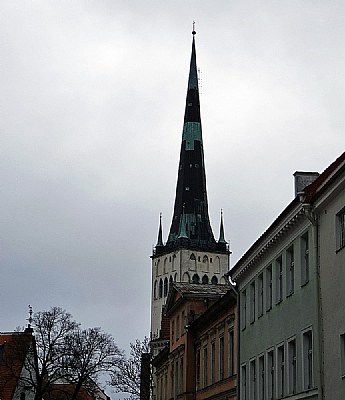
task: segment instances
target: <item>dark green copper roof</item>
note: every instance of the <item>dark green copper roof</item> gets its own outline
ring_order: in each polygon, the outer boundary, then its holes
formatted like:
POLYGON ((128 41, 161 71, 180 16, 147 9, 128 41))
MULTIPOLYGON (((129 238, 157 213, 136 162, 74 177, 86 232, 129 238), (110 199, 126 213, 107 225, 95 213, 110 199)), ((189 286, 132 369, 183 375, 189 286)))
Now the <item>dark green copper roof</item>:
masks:
POLYGON ((156 254, 165 252, 180 247, 212 251, 227 251, 224 239, 219 243, 215 241, 209 219, 206 185, 206 181, 200 112, 199 94, 194 32, 193 30, 192 50, 186 100, 180 157, 173 218, 167 243, 164 247, 160 246, 156 246, 156 254))

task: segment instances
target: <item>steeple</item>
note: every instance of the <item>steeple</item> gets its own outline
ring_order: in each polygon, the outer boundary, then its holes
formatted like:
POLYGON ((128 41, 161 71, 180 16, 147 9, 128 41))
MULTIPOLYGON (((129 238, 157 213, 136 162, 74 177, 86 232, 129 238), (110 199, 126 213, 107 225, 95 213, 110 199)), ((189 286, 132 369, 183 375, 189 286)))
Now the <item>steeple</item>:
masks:
POLYGON ((188 83, 182 137, 174 211, 168 239, 166 247, 170 249, 175 247, 184 246, 206 250, 211 250, 217 247, 209 220, 203 147, 199 95, 197 67, 196 61, 195 38, 196 33, 193 25, 193 31, 192 48, 188 83))

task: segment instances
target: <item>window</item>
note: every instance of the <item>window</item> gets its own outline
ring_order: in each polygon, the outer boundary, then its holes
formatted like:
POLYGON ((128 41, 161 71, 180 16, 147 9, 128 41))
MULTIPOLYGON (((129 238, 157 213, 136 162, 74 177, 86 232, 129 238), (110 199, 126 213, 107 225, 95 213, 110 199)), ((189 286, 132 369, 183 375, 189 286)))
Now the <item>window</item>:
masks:
POLYGON ((196 284, 200 283, 200 279, 198 274, 194 274, 192 278, 192 283, 196 284))
POLYGON ((172 343, 174 342, 175 330, 175 322, 176 321, 172 320, 171 325, 171 339, 172 343))
POLYGON ((243 290, 242 294, 241 305, 242 312, 241 315, 242 315, 241 322, 242 329, 245 329, 246 327, 246 318, 247 320, 246 311, 246 290, 243 290))
POLYGON ((255 359, 250 361, 250 399, 252 400, 256 400, 256 361, 255 359))
POLYGON ((267 311, 271 310, 272 306, 273 291, 272 286, 272 265, 269 265, 266 270, 266 311, 267 311))
POLYGON ((274 372, 274 350, 270 350, 267 354, 267 399, 269 400, 273 400, 274 398, 275 385, 274 372))
POLYGON ((341 212, 339 212, 336 216, 336 238, 337 242, 336 245, 336 249, 339 250, 345 247, 345 208, 343 208, 341 212))
POLYGON ((258 362, 258 399, 260 400, 264 400, 265 398, 265 370, 264 355, 263 355, 259 357, 258 362))
POLYGON ((296 341, 297 340, 293 339, 288 342, 288 391, 290 395, 296 393, 297 373, 296 351, 296 341))
POLYGON ((313 344, 312 331, 310 330, 303 333, 303 343, 302 341, 303 348, 303 358, 302 363, 303 361, 302 368, 303 368, 304 388, 306 390, 311 389, 313 386, 313 344))
POLYGON ((181 393, 183 392, 184 380, 184 359, 185 358, 181 357, 180 362, 180 369, 179 386, 179 393, 181 393))
POLYGON ((209 283, 209 279, 207 275, 204 275, 202 278, 202 284, 208 284, 209 283))
POLYGON ((276 260, 276 302, 277 304, 281 302, 283 294, 282 295, 283 285, 283 271, 282 256, 279 256, 276 260))
POLYGON ((179 373, 178 360, 176 360, 175 365, 175 389, 174 387, 175 394, 175 398, 177 398, 177 394, 179 393, 179 373))
POLYGON ((163 290, 163 283, 162 279, 160 279, 159 284, 159 298, 162 298, 163 290))
POLYGON ((215 342, 214 340, 211 344, 211 384, 215 383, 215 356, 216 358, 215 349, 215 342))
POLYGON ((280 398, 284 397, 285 385, 285 362, 284 345, 282 345, 277 348, 277 384, 278 398, 280 398))
POLYGON ((306 232, 301 238, 301 280, 303 286, 309 282, 309 241, 308 232, 306 232))
POLYGON ((287 250, 286 255, 286 274, 287 280, 286 278, 287 290, 287 296, 289 296, 294 293, 294 249, 293 245, 287 250))
POLYGON ((250 285, 250 323, 253 323, 255 320, 255 300, 256 302, 255 293, 255 281, 253 281, 250 285))
POLYGON ((203 386, 206 387, 208 383, 208 354, 207 347, 204 347, 203 352, 203 386))
POLYGON ((168 292, 168 280, 167 276, 164 280, 164 297, 166 297, 168 292))
POLYGON ((222 335, 219 339, 219 380, 223 380, 224 378, 224 338, 222 335))
POLYGON ((341 355, 340 359, 341 363, 341 376, 344 377, 345 377, 345 333, 344 333, 340 335, 340 343, 341 355))
POLYGON ((200 361, 200 349, 197 349, 196 356, 196 389, 199 390, 200 388, 200 368, 201 370, 200 361))
POLYGON ((230 376, 234 375, 234 332, 232 327, 228 332, 228 376, 230 376))
POLYGON ((214 285, 218 284, 218 278, 215 276, 213 276, 211 280, 211 283, 214 285))
POLYGON ((181 317, 177 316, 176 323, 176 339, 179 339, 180 335, 180 318, 181 317))
POLYGON ((247 375, 246 366, 244 363, 241 368, 241 399, 243 400, 247 400, 247 375))
POLYGON ((263 273, 261 273, 258 277, 258 317, 262 316, 263 314, 263 273))

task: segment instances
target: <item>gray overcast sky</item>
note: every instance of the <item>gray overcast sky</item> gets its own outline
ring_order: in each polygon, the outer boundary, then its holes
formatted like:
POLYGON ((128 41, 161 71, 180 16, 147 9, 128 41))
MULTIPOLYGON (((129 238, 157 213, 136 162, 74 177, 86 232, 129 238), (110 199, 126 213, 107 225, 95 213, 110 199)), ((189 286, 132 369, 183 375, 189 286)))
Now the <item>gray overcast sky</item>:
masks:
POLYGON ((293 198, 293 173, 297 170, 322 171, 344 151, 345 99, 345 1, 311 0, 267 1, 255 0, 193 1, 39 0, 33 1, 1 0, 0 5, 0 136, 1 228, 0 331, 6 331, 25 324, 28 303, 37 311, 57 305, 67 309, 85 326, 100 326, 115 337, 120 347, 126 348, 129 342, 150 333, 150 255, 157 238, 159 212, 163 212, 163 234, 167 237, 172 215, 190 55, 192 20, 196 21, 197 62, 201 72, 201 105, 210 215, 214 233, 218 237, 220 208, 224 209, 225 231, 233 252, 231 266, 269 225, 293 198))

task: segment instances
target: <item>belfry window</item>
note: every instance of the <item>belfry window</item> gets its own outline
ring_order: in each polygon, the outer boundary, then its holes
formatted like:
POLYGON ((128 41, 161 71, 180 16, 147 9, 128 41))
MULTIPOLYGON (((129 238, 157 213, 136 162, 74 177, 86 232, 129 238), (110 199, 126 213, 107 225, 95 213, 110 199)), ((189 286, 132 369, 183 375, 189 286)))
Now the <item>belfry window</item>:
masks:
POLYGON ((164 297, 166 297, 168 293, 168 280, 167 276, 164 280, 164 297))
POLYGON ((163 283, 162 279, 160 279, 159 284, 159 298, 162 298, 163 290, 163 283))

